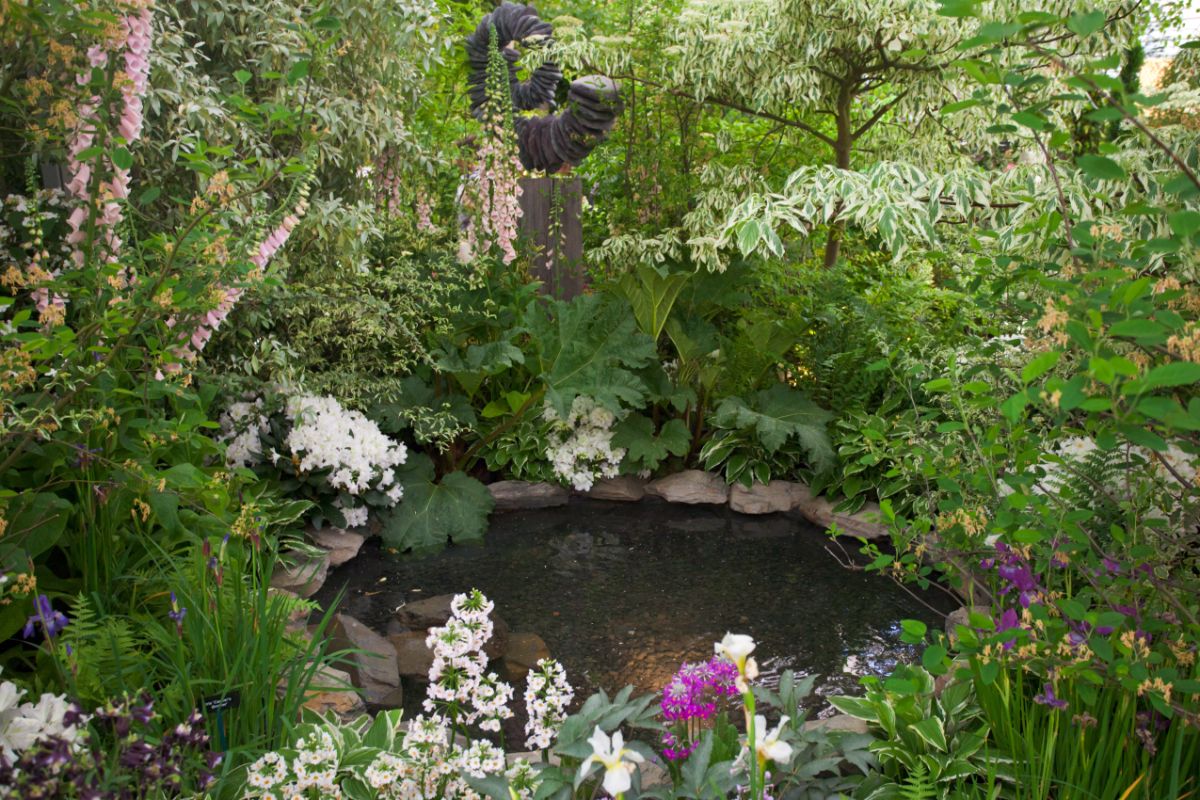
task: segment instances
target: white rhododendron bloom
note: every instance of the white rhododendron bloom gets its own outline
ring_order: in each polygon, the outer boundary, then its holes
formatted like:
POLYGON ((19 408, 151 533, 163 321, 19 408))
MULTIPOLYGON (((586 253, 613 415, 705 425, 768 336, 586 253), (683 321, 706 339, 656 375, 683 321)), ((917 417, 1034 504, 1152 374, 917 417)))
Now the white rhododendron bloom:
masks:
POLYGON ((329 482, 332 486, 357 496, 370 488, 387 489, 381 485, 385 470, 404 463, 408 457, 405 445, 389 438, 380 431, 377 425, 360 412, 346 409, 334 397, 294 396, 287 403, 286 414, 294 424, 285 441, 293 453, 300 458, 300 469, 307 472, 330 470, 329 482))
POLYGON ((269 420, 262 410, 264 402, 259 398, 251 402, 247 401, 233 403, 219 418, 221 433, 218 439, 226 443, 226 464, 230 467, 250 467, 263 462, 261 435, 269 430, 269 420))
POLYGON ((580 776, 587 776, 593 764, 601 764, 606 772, 602 784, 605 791, 614 798, 629 790, 632 784, 631 775, 637 768, 635 764, 644 762, 644 757, 635 751, 625 748, 623 736, 619 730, 614 732, 611 738, 597 725, 589 742, 594 750, 581 765, 580 776))
POLYGON ((550 442, 545 454, 556 475, 579 491, 589 491, 597 478, 613 478, 619 474, 619 466, 626 453, 625 449, 612 447, 612 428, 618 418, 610 411, 599 405, 590 397, 580 396, 573 401, 567 420, 562 420, 548 401, 543 412, 543 418, 551 423, 550 442))

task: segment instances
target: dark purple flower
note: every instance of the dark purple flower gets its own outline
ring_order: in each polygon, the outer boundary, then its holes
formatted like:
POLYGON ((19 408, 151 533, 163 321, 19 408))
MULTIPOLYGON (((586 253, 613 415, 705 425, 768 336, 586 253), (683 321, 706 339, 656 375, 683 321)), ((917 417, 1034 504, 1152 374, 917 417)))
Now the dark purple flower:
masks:
POLYGON ((1108 557, 1103 557, 1102 562, 1106 570, 1111 574, 1119 574, 1121 570, 1121 564, 1115 560, 1108 557))
POLYGON ((36 625, 40 624, 47 638, 52 639, 67 626, 69 619, 63 614, 53 609, 50 599, 45 594, 39 594, 35 600, 34 605, 34 614, 29 616, 23 630, 23 638, 32 638, 36 625))
POLYGON ((1052 684, 1048 682, 1044 684, 1043 693, 1037 695, 1033 698, 1035 703, 1045 705, 1060 710, 1065 709, 1068 705, 1067 701, 1057 698, 1054 692, 1052 684))
POLYGON ((84 469, 91 465, 96 459, 96 455, 102 452, 100 449, 92 449, 80 444, 75 444, 71 446, 75 449, 77 455, 73 465, 75 469, 84 469))
POLYGON ((168 613, 168 617, 175 622, 177 635, 182 637, 183 627, 183 621, 187 613, 187 608, 179 605, 175 592, 171 592, 171 611, 168 613))

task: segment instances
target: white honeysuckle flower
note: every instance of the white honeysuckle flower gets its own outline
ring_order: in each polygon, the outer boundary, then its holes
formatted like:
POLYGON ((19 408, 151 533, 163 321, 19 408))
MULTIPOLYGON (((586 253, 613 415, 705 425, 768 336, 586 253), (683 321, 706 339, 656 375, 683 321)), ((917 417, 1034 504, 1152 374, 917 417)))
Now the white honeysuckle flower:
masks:
POLYGON ((644 763, 644 758, 638 753, 624 747, 623 735, 619 730, 614 732, 610 739, 598 725, 589 740, 594 752, 581 764, 580 777, 586 776, 593 764, 600 764, 606 769, 602 785, 605 791, 614 798, 629 790, 632 784, 631 775, 636 768, 636 763, 644 763), (628 756, 628 761, 622 760, 628 756))
POLYGON ((748 691, 748 681, 758 677, 758 670, 757 663, 750 655, 754 650, 756 645, 752 637, 742 634, 727 633, 721 642, 714 643, 714 653, 723 656, 735 664, 739 674, 735 684, 739 691, 743 693, 748 691))
POLYGON ((755 746, 758 760, 760 765, 769 760, 781 765, 786 764, 792 757, 792 746, 780 740, 780 736, 790 718, 784 715, 774 730, 767 732, 767 725, 766 718, 761 715, 755 715, 755 727, 756 737, 755 746))

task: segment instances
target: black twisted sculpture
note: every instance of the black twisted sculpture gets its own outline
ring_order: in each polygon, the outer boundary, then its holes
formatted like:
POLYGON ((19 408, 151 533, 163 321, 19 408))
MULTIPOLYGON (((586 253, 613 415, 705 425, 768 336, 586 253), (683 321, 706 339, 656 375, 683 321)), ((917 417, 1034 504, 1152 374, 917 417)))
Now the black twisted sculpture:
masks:
MULTIPOLYGON (((577 79, 570 84, 565 108, 561 113, 538 116, 517 115, 515 123, 521 162, 526 169, 556 172, 565 164, 576 166, 597 146, 606 139, 623 107, 618 85, 607 77, 594 75, 577 79)), ((538 67, 526 82, 518 80, 517 67, 521 53, 511 45, 543 46, 550 43, 553 29, 549 23, 541 21, 535 8, 521 3, 504 2, 500 7, 485 16, 475 31, 465 42, 472 71, 469 77, 472 114, 479 118, 487 98, 487 68, 491 28, 495 28, 500 49, 508 65, 510 91, 515 112, 526 112, 554 108, 556 88, 563 75, 557 64, 547 62, 538 67)))

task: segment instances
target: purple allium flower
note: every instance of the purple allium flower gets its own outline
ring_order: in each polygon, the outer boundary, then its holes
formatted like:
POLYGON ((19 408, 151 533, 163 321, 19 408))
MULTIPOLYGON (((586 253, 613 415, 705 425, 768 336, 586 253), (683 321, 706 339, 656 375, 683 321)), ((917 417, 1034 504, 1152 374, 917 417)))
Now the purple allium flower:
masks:
POLYGON ((1043 693, 1037 695, 1033 698, 1035 703, 1049 706, 1058 710, 1064 709, 1068 706, 1068 702, 1057 697, 1054 692, 1052 684, 1048 682, 1044 684, 1043 693))
POLYGON ((39 594, 35 600, 34 607, 35 613, 28 618, 23 630, 23 638, 32 638, 36 625, 40 623, 47 638, 52 639, 67 626, 69 619, 63 614, 53 609, 50 599, 45 594, 39 594))

